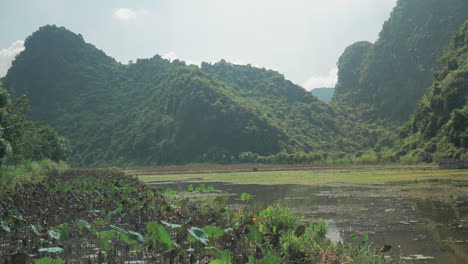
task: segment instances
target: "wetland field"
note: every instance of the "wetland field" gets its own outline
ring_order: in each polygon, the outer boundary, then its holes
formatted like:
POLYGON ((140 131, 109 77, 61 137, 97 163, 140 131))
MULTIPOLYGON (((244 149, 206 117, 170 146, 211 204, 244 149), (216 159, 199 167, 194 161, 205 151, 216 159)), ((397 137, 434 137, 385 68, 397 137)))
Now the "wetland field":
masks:
POLYGON ((411 166, 391 165, 357 166, 305 165, 297 168, 274 166, 229 166, 224 168, 220 166, 206 167, 144 168, 131 171, 145 182, 157 188, 173 190, 183 196, 191 196, 190 188, 213 186, 214 190, 203 195, 210 195, 214 192, 225 192, 229 194, 228 203, 235 208, 242 208, 243 202, 239 198, 242 193, 249 193, 257 203, 264 206, 279 203, 293 209, 295 214, 311 220, 322 218, 328 223, 328 236, 332 241, 345 243, 353 240, 356 235, 367 235, 374 247, 379 248, 384 245, 392 245, 389 255, 404 261, 419 263, 468 263, 468 170, 441 170, 434 166, 411 166))

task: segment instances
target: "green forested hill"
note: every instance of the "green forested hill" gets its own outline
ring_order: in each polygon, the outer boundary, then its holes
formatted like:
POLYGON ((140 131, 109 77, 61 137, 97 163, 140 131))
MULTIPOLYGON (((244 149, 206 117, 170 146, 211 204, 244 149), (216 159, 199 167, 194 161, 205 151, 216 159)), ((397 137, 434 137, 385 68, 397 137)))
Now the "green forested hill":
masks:
POLYGON ((61 27, 45 26, 26 39, 25 51, 18 55, 5 78, 5 87, 16 96, 25 94, 30 98, 32 119, 42 121, 57 129, 59 133, 70 139, 73 147, 72 164, 80 166, 139 165, 169 164, 202 161, 231 161, 243 152, 271 155, 283 151, 290 152, 323 150, 352 152, 363 147, 372 147, 377 141, 379 128, 356 124, 354 119, 339 113, 300 87, 287 80, 280 73, 248 66, 235 65, 222 61, 213 65, 204 63, 201 68, 186 65, 181 61, 170 62, 157 56, 126 65, 120 64, 90 44, 84 42, 83 37, 61 27))
POLYGON ((333 100, 336 105, 352 105, 356 107, 355 111, 366 110, 365 118, 381 119, 399 122, 406 121, 413 111, 414 107, 432 81, 432 73, 441 68, 437 60, 448 46, 452 36, 468 17, 468 0, 399 0, 390 17, 384 24, 378 40, 374 44, 359 42, 348 47, 338 63, 339 69, 339 79, 333 100))
POLYGON ((63 28, 46 25, 26 40, 25 49, 14 62, 5 79, 5 86, 16 95, 27 94, 31 101, 32 119, 46 122, 71 139, 73 147, 72 163, 83 165, 152 164, 185 162, 201 159, 204 153, 214 160, 223 155, 238 153, 247 149, 262 154, 277 153, 288 137, 264 117, 227 90, 222 83, 205 74, 195 67, 185 66, 184 62, 176 61, 172 63, 157 56, 151 59, 139 60, 135 64, 121 65, 90 44, 84 42, 83 38, 63 28))
POLYGON ((468 19, 453 37, 449 50, 441 57, 442 70, 434 74, 435 79, 432 85, 417 105, 411 118, 403 127, 400 132, 401 141, 396 147, 398 156, 407 154, 419 156, 420 160, 429 161, 438 160, 442 158, 450 157, 457 158, 467 158, 460 155, 467 155, 468 143, 468 19))
MULTIPOLYGON (((392 146, 397 129, 394 121, 401 120, 409 101, 417 99, 416 92, 424 83, 422 76, 434 68, 429 67, 434 52, 443 46, 442 40, 420 51, 422 41, 411 46, 413 50, 404 56, 396 45, 405 39, 404 25, 414 20, 409 35, 417 39, 422 36, 414 33, 424 19, 413 16, 411 12, 431 13, 429 21, 441 21, 450 10, 454 13, 443 28, 433 32, 424 27, 425 39, 430 42, 451 30, 445 30, 457 22, 462 15, 449 8, 434 11, 437 2, 427 1, 427 6, 419 1, 409 2, 400 0, 385 26, 377 43, 359 42, 348 47, 338 61, 339 77, 332 105, 326 104, 299 86, 287 80, 280 73, 247 65, 234 65, 223 60, 214 64, 202 63, 201 68, 178 60, 171 62, 156 56, 125 65, 118 62, 84 40, 82 36, 69 31, 62 27, 44 26, 27 38, 24 51, 17 56, 3 81, 5 87, 15 96, 28 95, 31 107, 30 117, 54 128, 62 135, 70 139, 72 146, 71 164, 77 166, 143 165, 176 164, 205 161, 228 162, 237 160, 246 153, 254 153, 263 156, 288 153, 297 153, 299 157, 310 151, 309 156, 344 158, 347 153, 356 153, 357 157, 367 150, 379 151, 392 146), (393 62, 378 64, 380 56, 392 54, 393 62), (412 72, 416 57, 422 66, 421 75, 412 72), (403 23, 401 27, 389 26, 393 23, 403 23), (421 12, 417 7, 429 9, 421 12)), ((442 125, 456 147, 466 145, 460 125, 465 115, 458 105, 445 110, 444 115, 434 111, 428 124, 418 124, 428 112, 416 112, 412 131, 406 126, 401 135, 404 139, 397 148, 397 155, 403 155, 421 147, 414 142, 433 138, 435 134, 424 134, 419 131, 432 131, 442 125)), ((465 8, 465 3, 454 0, 452 7, 465 8)), ((447 77, 454 66, 444 59, 444 67, 448 67, 447 77)), ((445 74, 437 73, 439 83, 445 80, 445 74)))

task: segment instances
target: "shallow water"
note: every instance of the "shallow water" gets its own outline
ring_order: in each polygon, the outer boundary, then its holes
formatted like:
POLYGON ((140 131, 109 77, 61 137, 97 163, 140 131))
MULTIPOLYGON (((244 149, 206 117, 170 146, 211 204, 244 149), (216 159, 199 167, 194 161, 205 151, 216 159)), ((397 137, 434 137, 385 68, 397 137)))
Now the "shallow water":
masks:
MULTIPOLYGON (((413 263, 468 263, 468 197, 453 197, 447 194, 451 199, 443 201, 427 198, 416 198, 406 195, 398 196, 400 187, 410 184, 414 186, 425 184, 428 182, 417 182, 393 184, 373 184, 347 185, 343 184, 327 185, 245 185, 215 182, 202 182, 207 185, 213 185, 216 190, 229 193, 229 203, 234 207, 246 204, 240 200, 240 195, 244 192, 251 194, 258 203, 265 205, 280 203, 291 207, 298 215, 302 215, 309 219, 324 218, 329 224, 329 237, 335 241, 350 242, 349 235, 354 234, 361 235, 368 234, 373 247, 378 248, 385 244, 393 245, 388 254, 406 256, 417 254, 434 257, 432 260, 418 260, 413 263)), ((151 183, 156 187, 165 189, 169 188, 179 191, 185 191, 191 182, 155 182, 151 183)), ((467 188, 467 182, 449 182, 436 182, 437 186, 441 184, 446 184, 449 192, 453 188, 467 188)), ((432 192, 429 187, 424 192, 432 192)))

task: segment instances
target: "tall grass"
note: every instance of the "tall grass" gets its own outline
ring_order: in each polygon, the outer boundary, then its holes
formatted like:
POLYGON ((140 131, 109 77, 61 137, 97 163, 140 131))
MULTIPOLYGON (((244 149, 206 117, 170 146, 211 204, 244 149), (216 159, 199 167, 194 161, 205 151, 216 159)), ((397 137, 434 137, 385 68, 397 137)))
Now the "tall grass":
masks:
POLYGON ((404 156, 400 157, 400 163, 408 165, 413 165, 418 163, 418 157, 410 153, 404 156))
POLYGON ((68 169, 68 165, 64 162, 56 162, 45 159, 40 161, 25 161, 17 165, 6 165, 0 168, 0 195, 2 190, 6 190, 11 189, 20 184, 35 182, 55 171, 62 171, 68 169))

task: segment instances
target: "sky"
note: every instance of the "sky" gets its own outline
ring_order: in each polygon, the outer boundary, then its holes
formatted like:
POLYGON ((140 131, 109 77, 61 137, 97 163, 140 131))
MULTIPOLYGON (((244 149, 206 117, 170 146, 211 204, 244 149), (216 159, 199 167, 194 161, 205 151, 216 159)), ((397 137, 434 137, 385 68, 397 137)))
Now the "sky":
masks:
POLYGON ((82 34, 85 40, 123 63, 140 58, 148 58, 158 54, 170 60, 179 59, 191 64, 199 64, 203 61, 213 63, 222 59, 237 64, 248 64, 275 70, 281 73, 288 79, 308 90, 321 87, 333 87, 337 80, 336 62, 346 47, 357 41, 365 40, 373 42, 377 39, 383 23, 388 18, 397 0, 136 0, 132 1, 126 0, 0 0, 0 77, 5 75, 15 55, 23 50, 24 40, 41 26, 48 24, 63 26, 76 33, 82 34))

